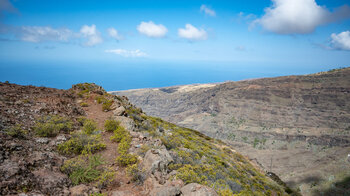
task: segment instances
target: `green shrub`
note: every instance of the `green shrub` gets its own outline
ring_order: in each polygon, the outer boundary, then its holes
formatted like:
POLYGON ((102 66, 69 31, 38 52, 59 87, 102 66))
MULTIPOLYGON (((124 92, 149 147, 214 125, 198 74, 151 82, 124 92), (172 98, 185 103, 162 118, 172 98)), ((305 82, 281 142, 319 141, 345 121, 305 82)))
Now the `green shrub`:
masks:
POLYGON ((107 196, 107 193, 93 193, 88 196, 107 196))
POLYGON ((100 156, 96 155, 81 155, 79 156, 69 160, 65 161, 62 167, 61 166, 61 171, 67 174, 71 180, 74 186, 83 183, 89 183, 95 181, 97 181, 103 172, 103 168, 99 167, 104 163, 101 158, 100 156))
POLYGON ((104 96, 100 95, 102 96, 96 96, 95 99, 99 105, 100 104, 106 102, 107 102, 107 100, 104 96))
POLYGON ((231 188, 227 188, 225 189, 221 189, 217 191, 218 195, 223 196, 231 196, 235 194, 229 189, 231 188))
POLYGON ((108 100, 108 98, 104 95, 100 95, 102 96, 96 96, 95 99, 99 105, 100 104, 102 103, 102 111, 106 111, 106 112, 111 110, 111 107, 113 103, 113 100, 108 100))
POLYGON ((194 166, 186 164, 187 165, 185 165, 179 169, 177 171, 176 177, 182 180, 185 184, 190 183, 195 183, 206 184, 204 183, 206 179, 204 175, 200 176, 198 172, 194 166))
POLYGON ((102 107, 102 111, 110 111, 111 109, 111 105, 112 107, 113 101, 111 100, 107 100, 109 101, 103 102, 102 107))
POLYGON ((80 105, 82 107, 88 107, 89 105, 85 102, 81 102, 80 105))
POLYGON ((119 122, 115 121, 117 120, 107 119, 105 122, 104 126, 106 131, 111 132, 117 129, 119 125, 119 122))
POLYGON ((137 156, 132 154, 124 154, 126 153, 122 154, 116 158, 116 163, 117 161, 118 165, 123 166, 123 167, 135 164, 138 162, 137 156))
POLYGON ((83 125, 83 131, 87 134, 91 134, 97 129, 97 125, 96 122, 92 121, 94 120, 87 119, 87 121, 86 119, 83 125))
POLYGON ((18 124, 15 124, 17 125, 11 127, 7 129, 5 129, 5 132, 9 135, 16 138, 25 138, 25 135, 28 133, 20 127, 22 126, 18 124))
POLYGON ((186 183, 197 183, 213 187, 219 195, 231 195, 235 193, 249 193, 252 195, 251 189, 259 195, 270 195, 267 190, 270 189, 278 194, 283 195, 284 191, 273 182, 260 173, 241 155, 237 153, 224 143, 218 140, 210 138, 196 131, 189 129, 176 126, 160 119, 143 115, 143 125, 148 125, 146 131, 155 138, 160 139, 167 149, 173 153, 174 162, 167 167, 171 170, 177 170, 176 178, 182 180, 186 183), (157 131, 158 127, 162 127, 166 130, 171 130, 170 133, 157 131))
POLYGON ((105 187, 113 181, 116 173, 114 172, 112 168, 109 168, 107 169, 102 173, 100 175, 97 179, 97 185, 99 188, 103 188, 105 187))
POLYGON ((120 142, 118 146, 118 150, 117 148, 118 153, 123 154, 129 153, 128 152, 128 151, 131 145, 131 138, 128 134, 127 136, 124 136, 120 142))
POLYGON ((39 136, 44 137, 53 137, 57 135, 60 131, 67 132, 72 130, 73 129, 73 125, 72 121, 65 117, 63 117, 56 115, 50 115, 52 116, 48 116, 40 118, 36 124, 35 123, 34 129, 35 133, 39 136))
POLYGON ((115 142, 119 142, 118 143, 123 139, 121 138, 127 137, 125 136, 129 134, 127 130, 125 130, 125 128, 121 126, 117 126, 119 127, 115 130, 114 131, 114 135, 110 137, 111 140, 115 142))
POLYGON ((67 141, 63 143, 58 145, 58 151, 63 154, 84 154, 93 153, 100 150, 105 149, 106 145, 102 143, 101 136, 99 135, 89 135, 85 133, 74 133, 71 138, 67 141))
POLYGON ((88 89, 80 91, 77 95, 78 95, 78 97, 82 98, 86 97, 84 96, 89 93, 89 90, 88 89))
POLYGON ((77 122, 78 121, 80 126, 83 126, 85 121, 88 119, 84 116, 81 116, 77 118, 77 122))
POLYGON ((118 128, 114 131, 114 135, 110 138, 111 140, 120 143, 118 144, 118 148, 117 150, 120 155, 117 157, 116 162, 121 166, 128 166, 134 164, 136 164, 138 161, 137 156, 132 154, 128 154, 128 151, 130 147, 131 143, 131 137, 128 131, 123 128, 122 126, 118 126, 118 128))
POLYGON ((93 193, 88 196, 107 196, 107 193, 99 193, 95 192, 97 193, 93 193))
POLYGON ((146 176, 144 171, 140 169, 137 163, 135 164, 134 164, 127 166, 126 171, 128 175, 129 176, 130 176, 132 181, 137 183, 142 184, 145 179, 146 176))

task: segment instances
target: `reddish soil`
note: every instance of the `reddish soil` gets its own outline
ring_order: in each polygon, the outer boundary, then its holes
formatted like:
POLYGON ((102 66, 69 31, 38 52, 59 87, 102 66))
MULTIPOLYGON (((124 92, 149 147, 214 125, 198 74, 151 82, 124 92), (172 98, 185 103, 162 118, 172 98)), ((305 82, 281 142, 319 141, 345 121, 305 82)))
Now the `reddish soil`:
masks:
MULTIPOLYGON (((106 149, 98 153, 102 156, 102 157, 105 162, 116 172, 115 181, 104 190, 110 194, 114 191, 123 191, 125 194, 133 196, 143 196, 144 188, 143 186, 136 185, 132 183, 130 177, 126 173, 125 168, 119 167, 116 163, 116 159, 119 155, 117 151, 118 145, 117 143, 111 141, 110 138, 113 134, 112 132, 105 132, 103 131, 101 135, 103 141, 106 145, 106 149)), ((81 101, 88 103, 88 107, 83 107, 84 110, 88 119, 92 119, 97 123, 100 130, 104 130, 104 126, 105 120, 111 118, 113 114, 112 111, 107 111, 109 112, 102 111, 102 104, 98 104, 95 100, 96 94, 94 94, 81 101)))

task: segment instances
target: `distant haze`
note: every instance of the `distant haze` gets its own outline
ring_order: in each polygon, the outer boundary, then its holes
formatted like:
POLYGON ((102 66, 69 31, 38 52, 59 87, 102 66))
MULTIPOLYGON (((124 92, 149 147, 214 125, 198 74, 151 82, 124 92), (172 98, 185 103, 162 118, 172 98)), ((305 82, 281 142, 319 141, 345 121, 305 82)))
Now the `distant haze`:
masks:
POLYGON ((159 62, 111 63, 108 64, 100 62, 78 63, 61 62, 53 63, 37 62, 39 63, 11 62, 0 62, 0 82, 8 81, 18 84, 44 86, 65 89, 70 88, 72 84, 83 82, 92 82, 104 86, 107 91, 161 87, 187 84, 202 83, 214 83, 228 81, 235 81, 247 79, 278 76, 308 74, 322 71, 326 71, 333 68, 337 68, 340 66, 327 66, 321 67, 317 66, 299 65, 281 66, 277 65, 247 65, 235 63, 208 63, 203 62, 183 63, 180 62, 176 63, 159 62))

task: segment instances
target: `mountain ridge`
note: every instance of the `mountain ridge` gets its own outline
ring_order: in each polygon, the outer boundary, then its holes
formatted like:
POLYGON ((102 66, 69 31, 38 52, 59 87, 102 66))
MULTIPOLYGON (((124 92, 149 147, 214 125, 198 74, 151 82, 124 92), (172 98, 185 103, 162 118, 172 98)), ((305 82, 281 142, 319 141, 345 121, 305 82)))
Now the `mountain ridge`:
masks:
POLYGON ((211 138, 197 131, 177 126, 157 118, 146 115, 141 109, 131 105, 126 97, 108 94, 102 87, 90 83, 74 84, 70 90, 61 90, 50 88, 18 85, 7 83, 0 83, 0 113, 1 117, 0 126, 0 185, 1 195, 109 195, 147 195, 190 196, 194 194, 211 196, 220 195, 281 195, 296 194, 290 189, 276 176, 271 173, 267 174, 253 163, 220 140, 211 138))
POLYGON ((300 189, 304 195, 312 195, 330 184, 327 179, 331 176, 341 176, 349 167, 346 158, 349 151, 350 133, 350 85, 350 67, 312 74, 296 76, 285 76, 224 83, 208 88, 198 89, 194 91, 182 93, 178 92, 167 93, 160 90, 118 92, 112 93, 128 96, 131 102, 151 115, 163 118, 173 123, 198 130, 212 137, 222 139, 232 145, 251 159, 256 160, 267 170, 271 169, 271 162, 280 163, 272 168, 287 184, 300 189), (303 181, 309 176, 316 176, 319 180, 303 181), (305 164, 298 163, 294 158, 304 160, 305 164), (339 167, 334 167, 330 160, 334 160, 339 167), (291 175, 290 170, 295 170, 291 175))

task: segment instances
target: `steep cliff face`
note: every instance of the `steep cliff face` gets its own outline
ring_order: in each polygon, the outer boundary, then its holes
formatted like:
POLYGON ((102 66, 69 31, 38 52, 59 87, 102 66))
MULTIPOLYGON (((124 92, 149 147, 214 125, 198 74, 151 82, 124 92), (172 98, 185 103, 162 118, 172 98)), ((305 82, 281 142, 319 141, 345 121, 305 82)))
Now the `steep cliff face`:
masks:
POLYGON ((139 109, 129 103, 127 97, 115 96, 107 93, 99 86, 87 83, 74 85, 70 90, 60 90, 41 87, 26 86, 4 83, 0 83, 0 114, 1 118, 0 143, 0 195, 75 195, 160 195, 175 196, 206 195, 210 196, 221 195, 282 195, 295 194, 276 175, 266 174, 259 167, 237 152, 231 147, 219 140, 211 138, 191 129, 183 128, 154 117, 148 116, 139 109))
POLYGON ((128 96, 131 102, 142 109, 147 113, 162 118, 179 125, 195 129, 210 136, 224 140, 252 159, 256 160, 267 170, 272 170, 280 175, 282 179, 299 188, 306 194, 311 194, 318 191, 330 177, 340 175, 345 169, 349 170, 349 165, 345 160, 350 148, 350 67, 321 73, 301 76, 291 76, 272 78, 267 78, 207 85, 192 85, 152 89, 131 90, 111 93, 128 96), (311 176, 318 180, 304 180, 311 176))

